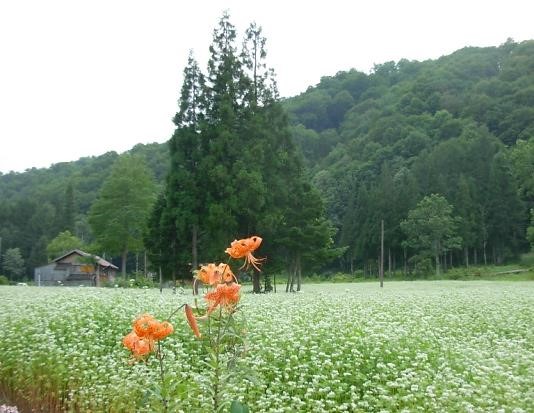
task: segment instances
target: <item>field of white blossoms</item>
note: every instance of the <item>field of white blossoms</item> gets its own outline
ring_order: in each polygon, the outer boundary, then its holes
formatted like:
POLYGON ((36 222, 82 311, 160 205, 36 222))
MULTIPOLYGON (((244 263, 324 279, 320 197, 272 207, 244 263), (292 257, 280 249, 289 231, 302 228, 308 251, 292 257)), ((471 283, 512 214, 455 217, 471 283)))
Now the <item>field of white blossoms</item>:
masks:
MULTIPOLYGON (((375 283, 305 285, 304 293, 259 295, 243 294, 240 315, 246 323, 247 346, 239 367, 240 375, 229 377, 225 392, 228 400, 240 399, 256 412, 532 412, 534 404, 534 282, 456 282, 387 282, 382 290, 375 283)), ((136 315, 147 312, 164 319, 180 304, 194 301, 191 295, 145 290, 73 288, 0 287, 0 397, 23 408, 40 408, 44 411, 117 412, 158 412, 158 371, 156 358, 150 358, 147 363, 133 363, 121 342, 136 315)), ((205 356, 181 312, 172 319, 176 331, 165 340, 166 363, 171 391, 169 411, 202 412, 203 399, 208 398, 205 356)))

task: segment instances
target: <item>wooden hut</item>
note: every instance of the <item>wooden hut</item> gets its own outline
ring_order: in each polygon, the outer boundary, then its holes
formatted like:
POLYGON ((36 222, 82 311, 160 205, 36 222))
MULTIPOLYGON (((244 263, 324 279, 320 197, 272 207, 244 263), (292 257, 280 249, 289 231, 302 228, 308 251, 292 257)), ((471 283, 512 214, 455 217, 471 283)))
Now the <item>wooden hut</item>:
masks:
POLYGON ((88 253, 78 249, 75 249, 55 259, 47 265, 35 268, 34 273, 34 278, 36 285, 66 285, 77 286, 81 285, 88 286, 95 286, 107 281, 111 282, 114 280, 118 267, 100 257, 88 253))

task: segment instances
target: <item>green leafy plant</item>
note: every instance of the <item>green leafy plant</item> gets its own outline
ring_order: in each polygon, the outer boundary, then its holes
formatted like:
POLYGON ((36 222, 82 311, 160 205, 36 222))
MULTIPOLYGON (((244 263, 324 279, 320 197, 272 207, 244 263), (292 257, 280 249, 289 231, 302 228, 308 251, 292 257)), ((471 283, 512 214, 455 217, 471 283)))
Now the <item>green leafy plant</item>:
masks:
POLYGON ((152 393, 160 403, 163 412, 169 411, 172 398, 169 378, 165 364, 165 358, 163 339, 173 333, 174 328, 171 322, 178 311, 184 308, 186 318, 193 333, 201 344, 204 360, 206 380, 202 381, 199 387, 205 394, 209 394, 209 405, 203 406, 217 412, 229 405, 231 412, 248 412, 248 407, 235 399, 230 403, 227 388, 238 365, 239 360, 245 349, 245 331, 243 322, 239 321, 236 316, 239 306, 241 286, 229 265, 230 258, 246 260, 241 268, 252 266, 258 271, 263 260, 251 255, 260 245, 262 241, 260 237, 254 236, 249 238, 233 241, 225 251, 230 257, 227 263, 212 263, 202 266, 196 272, 194 290, 197 282, 209 286, 204 298, 205 305, 199 305, 196 299, 194 308, 184 303, 174 310, 165 321, 160 321, 148 313, 137 317, 132 325, 132 331, 123 338, 123 344, 132 354, 132 362, 147 361, 152 354, 156 357, 159 371, 159 382, 153 386, 152 393))

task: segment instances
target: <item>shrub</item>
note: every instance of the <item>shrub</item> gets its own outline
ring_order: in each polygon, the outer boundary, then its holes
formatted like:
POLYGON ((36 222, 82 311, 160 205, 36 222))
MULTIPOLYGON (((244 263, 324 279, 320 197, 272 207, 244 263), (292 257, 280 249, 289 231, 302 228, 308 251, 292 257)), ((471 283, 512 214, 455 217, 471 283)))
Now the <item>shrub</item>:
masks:
POLYGON ((435 273, 435 269, 431 258, 425 255, 416 255, 409 259, 409 263, 413 266, 413 276, 416 278, 425 278, 435 273))
POLYGON ((529 252, 531 253, 528 253, 521 255, 520 260, 520 264, 527 267, 534 268, 534 252, 529 252))
POLYGON ((3 275, 0 275, 0 285, 9 285, 9 281, 7 277, 3 275))

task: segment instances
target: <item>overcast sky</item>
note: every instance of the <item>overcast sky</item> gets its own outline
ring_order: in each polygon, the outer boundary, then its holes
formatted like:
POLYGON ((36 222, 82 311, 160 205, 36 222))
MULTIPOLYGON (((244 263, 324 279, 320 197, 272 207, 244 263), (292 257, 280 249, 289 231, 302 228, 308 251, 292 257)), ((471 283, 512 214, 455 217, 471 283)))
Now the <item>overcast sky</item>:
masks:
POLYGON ((224 10, 228 10, 240 38, 250 22, 255 21, 262 26, 267 39, 268 63, 276 70, 281 96, 292 96, 319 82, 321 77, 352 68, 367 72, 377 63, 404 58, 412 60, 434 59, 466 46, 499 46, 509 37, 517 41, 534 39, 534 0, 461 1, 359 0, 300 1, 210 0, 171 1, 67 0, 0 0, 0 172, 21 171, 33 167, 47 167, 54 163, 72 161, 84 156, 97 155, 113 150, 123 152, 138 143, 164 142, 171 136, 173 129, 172 118, 177 108, 178 94, 189 49, 193 50, 202 67, 206 66, 212 32, 224 10))

